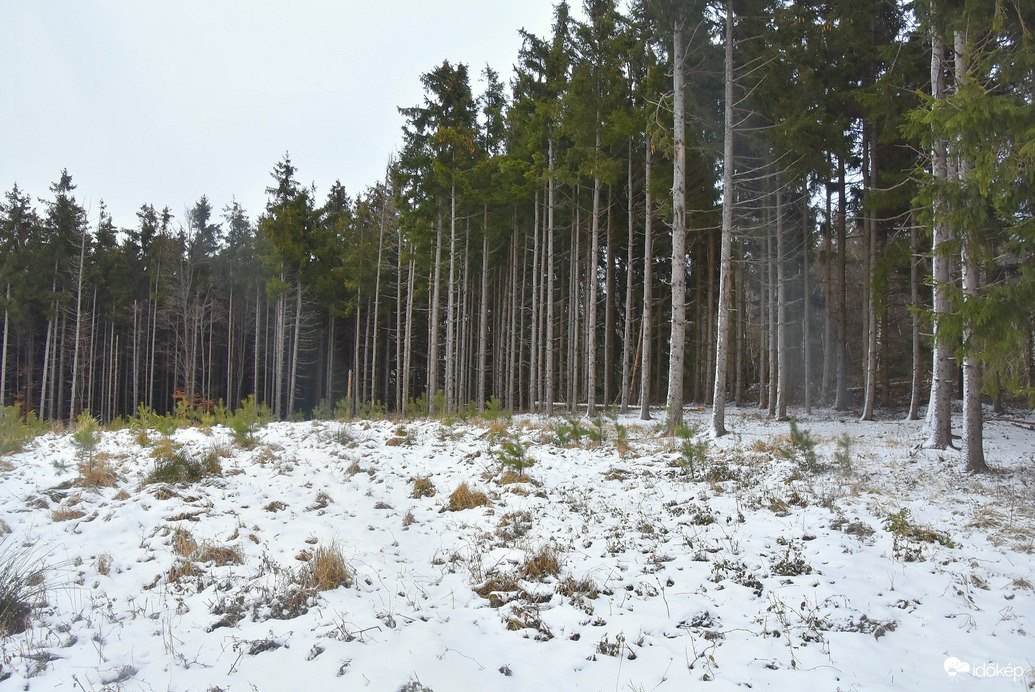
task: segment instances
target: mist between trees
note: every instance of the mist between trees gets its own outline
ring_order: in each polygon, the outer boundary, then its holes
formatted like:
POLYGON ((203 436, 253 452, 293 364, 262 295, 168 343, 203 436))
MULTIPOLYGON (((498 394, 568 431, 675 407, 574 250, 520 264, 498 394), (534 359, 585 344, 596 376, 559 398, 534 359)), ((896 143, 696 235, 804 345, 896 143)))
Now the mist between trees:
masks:
POLYGON ((288 154, 273 166, 267 206, 254 220, 234 201, 218 211, 205 196, 180 214, 144 203, 134 228, 116 228, 104 209, 89 219, 65 170, 40 202, 15 185, 0 208, 4 315, 0 399, 47 420, 69 421, 86 409, 104 422, 150 408, 237 406, 250 394, 280 417, 391 412, 412 415, 492 408, 534 411, 632 409, 679 424, 685 404, 712 406, 712 433, 723 435, 726 402, 787 418, 789 407, 830 406, 872 419, 881 408, 927 418, 926 445, 951 445, 951 400, 962 394, 966 466, 981 471, 981 401, 1030 403, 1033 387, 1033 144, 1035 137, 1032 34, 1035 12, 1027 3, 743 2, 637 2, 627 9, 603 0, 586 0, 583 23, 559 3, 551 35, 524 34, 513 80, 445 62, 422 75, 424 102, 405 108, 400 153, 381 180, 353 196, 337 183, 324 195, 302 184, 288 154))

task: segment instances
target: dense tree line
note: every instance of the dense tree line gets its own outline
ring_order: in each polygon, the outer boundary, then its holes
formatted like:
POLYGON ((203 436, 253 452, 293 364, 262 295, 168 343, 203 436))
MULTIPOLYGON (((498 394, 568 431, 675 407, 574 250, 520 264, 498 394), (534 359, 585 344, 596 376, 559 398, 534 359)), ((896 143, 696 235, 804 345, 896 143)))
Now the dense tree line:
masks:
POLYGON ((981 470, 981 393, 999 406, 1005 394, 1033 392, 1034 198, 1033 32, 1035 11, 1019 0, 918 2, 638 1, 626 10, 609 0, 585 0, 581 20, 560 2, 550 36, 525 34, 509 86, 488 66, 475 78, 466 66, 444 62, 423 75, 424 102, 400 110, 406 121, 399 155, 381 180, 353 198, 337 183, 320 199, 286 155, 273 168, 267 206, 254 222, 235 201, 218 211, 205 196, 180 215, 144 204, 135 227, 116 229, 105 210, 88 219, 66 170, 39 203, 15 185, 0 207, 4 317, 0 398, 48 419, 69 420, 85 409, 107 421, 143 405, 165 411, 178 403, 235 406, 252 393, 282 418, 343 406, 413 413, 495 405, 531 411, 630 409, 666 404, 669 423, 679 424, 686 402, 713 406, 713 433, 723 434, 726 401, 787 418, 789 405, 827 405, 872 419, 876 407, 907 401, 913 419, 926 408, 928 445, 951 445, 948 411, 961 381, 969 468, 981 470))

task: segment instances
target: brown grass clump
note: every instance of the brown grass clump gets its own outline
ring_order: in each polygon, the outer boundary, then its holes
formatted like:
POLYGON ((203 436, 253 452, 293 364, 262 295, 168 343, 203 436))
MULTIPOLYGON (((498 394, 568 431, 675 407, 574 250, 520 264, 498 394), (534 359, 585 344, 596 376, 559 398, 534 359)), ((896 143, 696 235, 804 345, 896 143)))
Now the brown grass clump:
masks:
POLYGON ((611 467, 605 472, 604 477, 605 480, 611 480, 624 481, 632 475, 628 470, 616 467, 611 467))
POLYGON ((111 461, 111 455, 103 452, 94 454, 90 459, 81 463, 78 469, 79 473, 78 484, 83 487, 97 488, 102 487, 114 487, 118 481, 118 475, 111 461))
POLYGON ((176 528, 173 534, 172 543, 173 551, 177 554, 184 557, 188 557, 192 555, 196 552, 198 545, 192 534, 187 530, 180 528, 176 528))
POLYGON ((278 501, 273 501, 264 507, 263 506, 264 511, 272 512, 273 513, 286 509, 287 505, 285 503, 278 501))
POLYGON ((167 582, 172 583, 176 582, 183 578, 195 576, 199 573, 193 561, 189 559, 178 560, 166 574, 167 582))
POLYGON ((231 564, 243 564, 243 559, 239 549, 229 546, 224 546, 207 543, 200 546, 197 552, 197 559, 201 562, 210 562, 218 566, 225 566, 231 564))
POLYGON ((436 493, 436 489, 429 476, 418 476, 410 479, 414 486, 413 491, 410 496, 415 499, 419 499, 425 497, 433 497, 436 493))
POLYGON ((458 511, 491 504, 489 498, 483 492, 472 492, 466 483, 462 483, 449 497, 449 511, 458 511))
POLYGON ((103 553, 96 558, 96 568, 99 574, 106 576, 110 574, 113 557, 108 553, 103 553))
POLYGON ((77 508, 70 508, 60 507, 52 511, 51 517, 53 521, 57 522, 75 520, 86 516, 86 512, 77 508))
POLYGON ((497 481, 498 485, 505 485, 521 483, 531 483, 532 481, 530 477, 523 473, 518 473, 512 469, 508 469, 497 481))
POLYGON ((551 546, 544 546, 531 554, 521 568, 521 575, 530 580, 543 581, 549 577, 560 574, 560 563, 555 549, 551 546))
POLYGON ((354 584, 354 574, 347 564, 337 543, 332 543, 328 546, 320 546, 313 551, 297 576, 297 581, 303 589, 318 591, 326 591, 335 589, 341 586, 350 587, 354 584))

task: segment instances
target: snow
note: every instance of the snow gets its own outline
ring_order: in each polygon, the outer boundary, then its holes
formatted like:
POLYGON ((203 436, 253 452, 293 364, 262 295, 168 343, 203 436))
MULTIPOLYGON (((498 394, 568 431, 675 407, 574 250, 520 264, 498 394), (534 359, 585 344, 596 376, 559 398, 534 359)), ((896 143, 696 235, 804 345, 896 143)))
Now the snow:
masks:
MULTIPOLYGON (((221 454, 222 475, 179 486, 145 485, 155 445, 140 446, 135 430, 104 432, 97 449, 120 473, 115 487, 83 488, 75 483, 85 453, 66 434, 47 433, 4 460, 0 516, 10 529, 2 550, 28 552, 47 573, 47 595, 27 631, 0 639, 2 689, 121 690, 456 689, 683 690, 710 679, 710 689, 1024 689, 1035 683, 1035 502, 1035 431, 1005 420, 986 424, 986 454, 995 474, 966 476, 958 452, 919 450, 922 421, 863 423, 825 411, 799 423, 816 441, 820 470, 808 470, 775 449, 789 449, 788 426, 751 409, 730 409, 726 416, 732 434, 709 442, 708 458, 692 478, 677 463, 681 440, 631 416, 616 419, 628 432, 627 449, 616 441, 615 421, 604 419, 608 440, 559 446, 550 441, 561 419, 520 416, 510 421, 406 421, 271 423, 256 431, 256 446, 245 450, 223 427, 178 429, 171 438, 189 455, 221 454), (273 619, 274 605, 286 603, 305 558, 321 546, 339 549, 355 576, 355 584, 309 594, 291 618, 273 619), (241 564, 193 560, 194 575, 170 580, 170 569, 185 562, 173 544, 188 533, 196 545, 234 548, 241 564), (527 446, 532 482, 500 484, 500 440, 509 434, 527 446), (490 506, 448 512, 449 494, 462 483, 489 496, 490 506), (524 569, 529 558, 555 556, 560 572, 543 575, 524 569), (839 436, 851 436, 849 468, 833 462, 839 436), (425 476, 436 486, 434 497, 413 498, 413 478, 425 476)), ((708 411, 694 411, 687 419, 705 429, 708 411)))

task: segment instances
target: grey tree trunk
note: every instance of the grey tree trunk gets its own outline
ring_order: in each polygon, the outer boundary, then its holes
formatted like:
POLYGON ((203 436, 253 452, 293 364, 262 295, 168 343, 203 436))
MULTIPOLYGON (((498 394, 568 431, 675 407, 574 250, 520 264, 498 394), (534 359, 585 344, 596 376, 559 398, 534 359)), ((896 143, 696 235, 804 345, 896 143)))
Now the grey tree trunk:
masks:
MULTIPOLYGON (((924 433, 926 447, 943 450, 950 445, 951 417, 951 399, 953 375, 952 349, 944 334, 943 323, 950 311, 949 298, 950 266, 945 246, 951 241, 951 231, 944 218, 943 201, 935 200, 933 212, 934 222, 932 241, 932 278, 934 283, 932 305, 934 340, 931 388, 924 433)), ((936 101, 945 97, 944 71, 945 67, 945 45, 938 31, 934 29, 932 36, 931 81, 932 96, 936 101)), ((946 181, 948 177, 947 143, 940 138, 933 143, 932 160, 932 174, 936 181, 946 181)))
POLYGON ((781 183, 778 179, 776 197, 776 243, 777 299, 777 376, 776 413, 777 419, 782 421, 787 419, 787 379, 788 361, 786 303, 786 280, 784 238, 785 233, 784 224, 783 195, 780 187, 781 183))
POLYGON ((673 201, 671 319, 667 405, 668 411, 668 427, 673 430, 683 423, 683 381, 685 338, 685 283, 686 267, 685 244, 685 147, 683 46, 682 23, 676 19, 673 40, 673 72, 674 106, 673 144, 674 148, 672 197, 673 201))
POLYGON ((478 354, 477 404, 479 411, 485 411, 486 393, 488 321, 488 277, 489 271, 488 220, 488 208, 486 204, 483 208, 483 230, 480 309, 479 311, 478 354))
POLYGON ((802 198, 803 250, 803 273, 804 295, 803 330, 802 329, 804 409, 806 415, 812 415, 812 399, 811 362, 812 358, 811 339, 811 295, 809 254, 811 247, 811 222, 812 218, 809 212, 808 197, 806 193, 802 198))
POLYGON ((729 324, 730 308, 732 301, 731 261, 732 249, 734 193, 733 186, 734 165, 733 128, 733 29, 734 17, 731 0, 726 2, 725 89, 723 164, 723 200, 720 251, 720 266, 717 326, 716 333, 715 370, 711 426, 713 435, 718 437, 726 434, 725 413, 727 386, 727 372, 729 324))
POLYGON ((620 412, 624 414, 628 413, 632 386, 631 377, 633 306, 633 294, 634 224, 633 185, 632 175, 633 167, 633 154, 632 139, 630 138, 627 148, 628 156, 627 186, 628 214, 628 240, 627 247, 625 308, 623 319, 623 337, 622 378, 620 412))
MULTIPOLYGON (((596 417, 596 401, 597 339, 596 335, 597 319, 598 267, 600 220, 600 179, 596 176, 593 187, 590 251, 587 259, 588 275, 588 312, 586 330, 587 372, 587 416, 596 417)), ((598 127, 596 134, 596 148, 599 152, 600 142, 600 131, 598 127)))
POLYGON ((910 244, 911 250, 910 273, 912 340, 912 369, 910 406, 907 420, 917 420, 919 416, 919 409, 921 402, 921 381, 922 363, 921 359, 920 296, 920 272, 921 254, 919 230, 915 223, 911 223, 910 232, 910 244))
POLYGON ((69 423, 74 422, 78 398, 77 386, 79 373, 79 365, 80 343, 82 320, 82 293, 84 274, 86 242, 87 234, 85 229, 80 229, 80 243, 78 264, 75 276, 75 293, 76 297, 75 312, 75 323, 73 337, 73 356, 68 417, 69 423))
POLYGON ((544 346, 545 360, 545 380, 546 416, 552 416, 554 412, 554 370, 553 361, 554 349, 553 345, 554 325, 553 315, 554 311, 554 219, 555 197, 554 162, 553 142, 552 137, 548 141, 548 189, 547 212, 547 256, 546 260, 547 268, 546 276, 547 280, 546 319, 546 333, 544 346))
POLYGON ((651 420, 649 409, 651 396, 652 364, 651 352, 652 334, 652 312, 653 302, 652 289, 653 249, 652 243, 653 209, 653 201, 651 192, 652 144, 648 136, 645 145, 645 182, 644 186, 645 202, 644 225, 644 270, 643 299, 641 315, 641 342, 642 360, 640 398, 640 420, 651 420))
POLYGON ((7 305, 10 301, 10 287, 8 283, 6 290, 2 350, 2 355, 0 355, 0 418, 3 418, 3 407, 6 403, 5 394, 8 350, 8 335, 9 327, 8 310, 7 305))
MULTIPOLYGON (((964 317, 963 330, 963 405, 964 455, 967 473, 981 473, 990 471, 983 454, 983 415, 981 405, 981 369, 972 340, 974 336, 974 325, 971 319, 964 317)), ((977 229, 971 228, 961 234, 962 292, 967 303, 979 298, 981 282, 981 269, 979 255, 977 229)), ((967 78, 969 56, 964 31, 956 30, 954 34, 955 74, 957 91, 967 78)), ((969 179, 973 163, 964 155, 959 158, 958 170, 959 178, 964 186, 971 184, 969 179)))
MULTIPOLYGON (((871 200, 866 200, 864 215, 864 232, 867 236, 867 255, 866 278, 864 291, 867 297, 867 321, 866 334, 867 354, 865 372, 864 403, 861 421, 872 421, 876 395, 877 371, 877 306, 876 283, 874 279, 877 260, 877 246, 876 219, 871 200)), ((864 173, 867 186, 872 193, 876 186, 875 134, 870 126, 869 137, 864 137, 864 147, 868 141, 869 152, 867 169, 864 173)))
POLYGON ((427 398, 429 405, 429 411, 433 414, 440 413, 437 409, 436 397, 439 387, 439 326, 441 322, 440 296, 441 272, 441 261, 443 234, 443 221, 441 211, 438 216, 436 239, 434 278, 432 296, 432 308, 431 321, 429 326, 430 334, 428 373, 427 398))
POLYGON ((294 412, 294 405, 297 386, 297 380, 299 360, 299 351, 302 304, 302 293, 300 281, 296 276, 296 300, 293 331, 290 378, 288 390, 287 409, 287 416, 291 416, 294 412))

